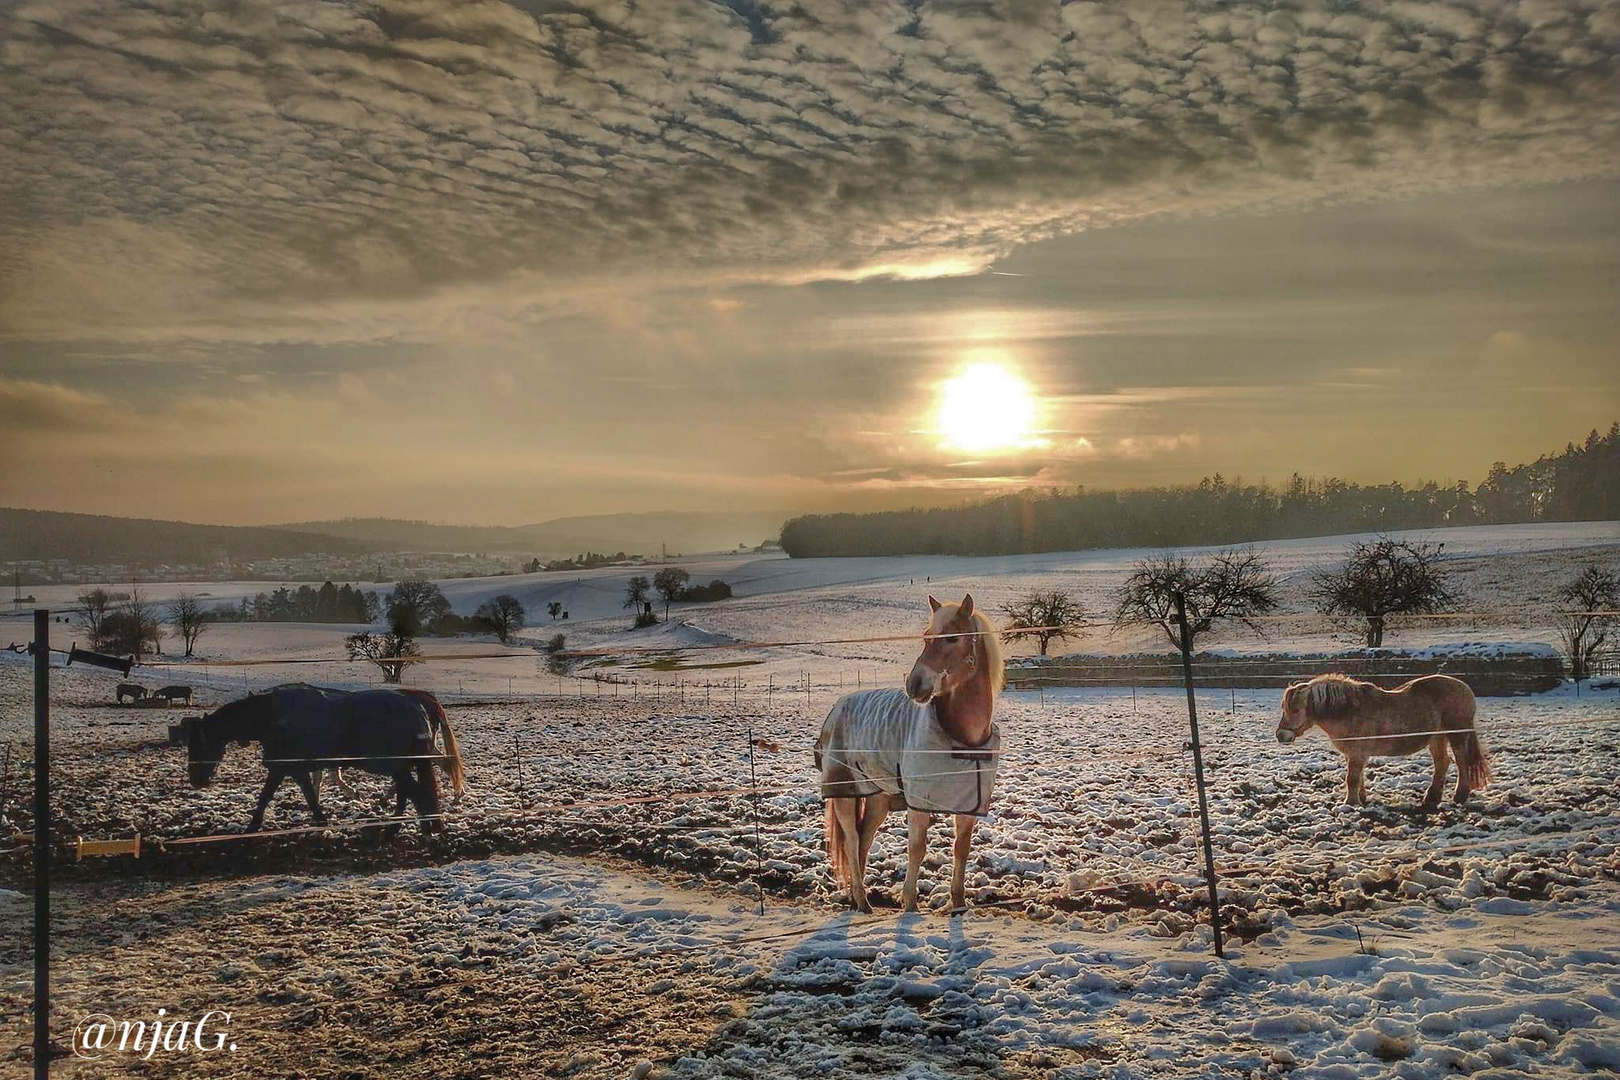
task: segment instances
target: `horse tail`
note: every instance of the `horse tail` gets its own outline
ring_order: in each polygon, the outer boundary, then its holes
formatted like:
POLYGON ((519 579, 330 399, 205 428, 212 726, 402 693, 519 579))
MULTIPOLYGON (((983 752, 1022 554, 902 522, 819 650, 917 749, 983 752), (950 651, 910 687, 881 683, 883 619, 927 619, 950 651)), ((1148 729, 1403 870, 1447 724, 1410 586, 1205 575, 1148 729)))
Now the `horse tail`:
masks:
POLYGON ((1454 729, 1447 737, 1457 762, 1459 771, 1469 790, 1479 790, 1487 786, 1492 778, 1489 757, 1474 728, 1475 712, 1475 700, 1471 689, 1457 680, 1461 688, 1453 715, 1446 715, 1444 721, 1446 727, 1454 729))
POLYGON ((847 889, 851 883, 852 871, 845 857, 845 847, 843 829, 835 812, 833 801, 829 799, 824 802, 825 833, 829 862, 836 884, 847 889))
POLYGON ((400 691, 418 699, 427 709, 431 725, 436 725, 444 738, 444 753, 442 763, 455 796, 460 797, 466 792, 464 765, 456 738, 441 704, 431 692, 415 689, 404 689, 400 691))
POLYGON ((1469 790, 1485 789, 1493 777, 1488 754, 1473 729, 1464 732, 1457 732, 1448 736, 1461 773, 1469 790))

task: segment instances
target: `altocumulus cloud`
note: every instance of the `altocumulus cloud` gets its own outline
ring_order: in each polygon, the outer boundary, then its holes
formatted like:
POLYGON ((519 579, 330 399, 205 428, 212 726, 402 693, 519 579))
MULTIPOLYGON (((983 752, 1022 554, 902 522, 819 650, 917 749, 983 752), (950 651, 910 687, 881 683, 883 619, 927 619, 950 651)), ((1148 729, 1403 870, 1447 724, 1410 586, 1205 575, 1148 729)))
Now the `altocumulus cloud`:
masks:
POLYGON ((1616 68, 1620 6, 1588 0, 1473 0, 1463 3, 910 3, 848 0, 621 3, 49 2, 0 7, 0 333, 15 338, 317 342, 455 338, 569 308, 583 296, 667 285, 973 272, 1021 243, 1144 215, 1615 175, 1620 154, 1616 68))

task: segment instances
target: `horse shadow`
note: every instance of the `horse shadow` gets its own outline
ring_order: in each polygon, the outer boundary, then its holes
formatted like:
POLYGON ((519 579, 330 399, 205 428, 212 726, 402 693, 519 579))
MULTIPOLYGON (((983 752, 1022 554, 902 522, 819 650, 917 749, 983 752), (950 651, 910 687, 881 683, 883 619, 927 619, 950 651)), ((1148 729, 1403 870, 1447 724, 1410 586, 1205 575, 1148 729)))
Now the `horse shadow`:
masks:
POLYGON ((992 1015, 974 991, 994 975, 983 970, 995 951, 965 928, 962 912, 942 920, 939 913, 886 913, 867 917, 845 911, 796 944, 751 985, 749 1010, 719 1027, 698 1051, 681 1055, 688 1060, 701 1052, 706 1072, 731 1076, 891 1075, 968 1077, 1000 1075, 1002 1051, 988 1024, 992 1015))

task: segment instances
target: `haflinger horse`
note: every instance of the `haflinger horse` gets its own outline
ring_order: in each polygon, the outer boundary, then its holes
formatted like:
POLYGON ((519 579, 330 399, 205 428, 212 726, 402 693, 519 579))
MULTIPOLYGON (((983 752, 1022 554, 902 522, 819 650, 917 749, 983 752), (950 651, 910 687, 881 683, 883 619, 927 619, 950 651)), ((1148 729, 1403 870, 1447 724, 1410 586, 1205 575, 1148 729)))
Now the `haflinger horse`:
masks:
POLYGON ((829 859, 836 880, 847 888, 851 907, 870 913, 864 881, 869 851, 889 809, 908 809, 908 862, 901 903, 908 913, 917 910, 917 880, 934 814, 953 814, 955 831, 950 897, 952 910, 965 908, 964 876, 976 818, 987 814, 1000 751, 1000 734, 992 716, 1005 673, 997 632, 968 594, 959 605, 943 605, 930 595, 931 618, 924 636, 924 648, 910 672, 905 688, 851 693, 836 701, 815 744, 815 761, 820 773, 829 859))
MULTIPOLYGON (((207 716, 188 720, 188 773, 192 787, 201 789, 211 781, 228 744, 260 743, 268 775, 247 831, 258 832, 271 799, 285 778, 292 777, 304 794, 315 824, 326 824, 313 774, 339 764, 392 777, 398 795, 393 816, 401 815, 409 798, 420 816, 424 833, 435 831, 440 808, 438 786, 431 765, 439 761, 457 797, 465 791, 464 768, 457 741, 440 704, 431 694, 416 690, 337 691, 289 683, 223 705, 207 716), (435 743, 435 731, 443 737, 442 751, 435 743)), ((396 822, 384 834, 391 837, 399 829, 396 822)))
POLYGON ((1390 690, 1340 674, 1325 674, 1287 688, 1282 699, 1282 717, 1276 732, 1279 742, 1290 743, 1314 725, 1320 726, 1347 762, 1346 804, 1366 805, 1365 768, 1368 759, 1375 756, 1407 756, 1427 747, 1433 762, 1433 778, 1422 807, 1429 812, 1439 807, 1449 765, 1448 746, 1459 766, 1453 801, 1464 804, 1471 791, 1484 788, 1491 779, 1490 761, 1474 729, 1475 696, 1463 681, 1443 674, 1418 677, 1390 690))

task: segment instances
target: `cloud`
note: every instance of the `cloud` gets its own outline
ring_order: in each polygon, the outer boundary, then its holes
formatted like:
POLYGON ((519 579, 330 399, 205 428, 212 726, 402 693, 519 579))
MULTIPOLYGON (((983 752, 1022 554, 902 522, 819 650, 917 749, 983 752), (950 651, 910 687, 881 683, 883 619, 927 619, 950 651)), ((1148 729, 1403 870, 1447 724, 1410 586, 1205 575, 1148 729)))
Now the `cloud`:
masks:
POLYGON ((743 16, 722 3, 457 4, 404 0, 350 7, 306 0, 179 5, 20 3, 0 13, 0 333, 10 337, 251 343, 487 340, 610 291, 972 273, 1030 241, 1138 217, 1616 175, 1620 128, 1615 62, 1620 16, 1598 0, 1278 6, 1258 0, 1099 4, 764 0, 743 16))

